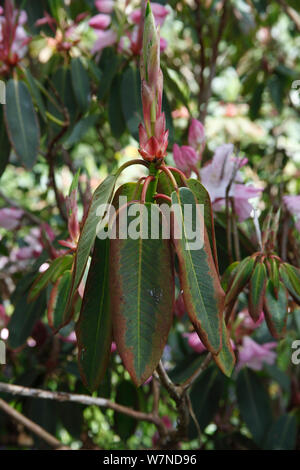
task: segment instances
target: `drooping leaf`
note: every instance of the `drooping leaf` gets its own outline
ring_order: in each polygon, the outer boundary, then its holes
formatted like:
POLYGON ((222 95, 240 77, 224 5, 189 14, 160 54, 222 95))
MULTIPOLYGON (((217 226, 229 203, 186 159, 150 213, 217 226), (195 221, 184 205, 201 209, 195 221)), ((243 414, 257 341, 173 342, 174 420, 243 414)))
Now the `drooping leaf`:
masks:
POLYGON ((93 254, 86 285, 79 319, 76 328, 76 333, 78 345, 78 363, 81 376, 84 383, 91 392, 97 389, 104 376, 111 352, 112 332, 112 323, 109 308, 109 301, 110 293, 108 287, 109 261, 109 239, 101 240, 96 238, 93 254))
POLYGON ((70 269, 73 262, 73 255, 63 255, 53 260, 47 270, 40 274, 35 281, 32 286, 29 292, 28 299, 29 302, 33 300, 38 296, 42 289, 43 289, 51 282, 55 283, 66 270, 70 269))
POLYGON ((6 89, 6 105, 4 105, 6 126, 10 141, 18 157, 23 165, 28 169, 32 168, 36 160, 39 147, 40 132, 36 114, 30 94, 27 87, 24 82, 18 80, 10 79, 7 84, 6 89))
POLYGON ((56 282, 53 288, 52 288, 48 305, 48 321, 51 328, 56 331, 66 324, 67 318, 64 318, 65 307, 70 289, 71 285, 72 277, 71 271, 67 270, 63 274, 56 282))
POLYGON ((218 366, 224 374, 228 377, 230 377, 232 373, 236 360, 232 345, 230 339, 230 335, 225 323, 225 321, 223 318, 222 325, 222 347, 218 355, 213 356, 214 359, 218 366))
POLYGON ((122 82, 121 87, 121 93, 122 107, 123 113, 127 127, 129 131, 133 136, 138 141, 138 129, 139 125, 142 121, 142 111, 141 92, 141 88, 140 77, 138 69, 134 66, 129 66, 123 74, 122 82))
MULTIPOLYGON (((223 394, 225 382, 225 378, 216 367, 211 366, 203 372, 193 386, 190 393, 190 397, 194 413, 198 422, 201 431, 203 432, 208 424, 213 420, 219 406, 219 402, 223 394)), ((193 420, 190 419, 189 434, 190 438, 194 438, 197 437, 197 430, 193 420)))
POLYGON ((272 425, 268 433, 266 441, 264 448, 266 450, 291 450, 295 449, 296 444, 297 430, 297 425, 296 416, 286 414, 279 417, 272 425))
POLYGON ((97 121, 99 117, 97 114, 91 114, 77 122, 72 130, 71 134, 70 134, 65 142, 66 147, 67 146, 71 146, 75 144, 81 140, 89 130, 89 129, 93 127, 97 121))
POLYGON ((39 111, 45 123, 46 121, 47 123, 46 110, 45 106, 39 87, 37 86, 37 82, 36 80, 32 75, 28 68, 24 68, 23 70, 25 75, 25 78, 28 84, 31 94, 33 97, 39 111))
POLYGON ((101 57, 100 66, 103 73, 102 73, 99 86, 98 94, 98 98, 101 102, 107 95, 109 91, 113 80, 118 71, 120 64, 120 57, 116 53, 113 48, 106 48, 103 52, 101 57))
MULTIPOLYGON (((172 322, 174 297, 174 286, 173 263, 169 240, 163 239, 160 232, 157 239, 150 236, 147 240, 141 236, 136 239, 129 237, 125 239, 111 239, 110 280, 110 291, 114 293, 111 298, 111 309, 113 320, 114 339, 124 364, 136 385, 140 385, 148 379, 160 360, 172 322)), ((145 231, 149 235, 148 231, 151 227, 151 221, 153 217, 160 217, 160 212, 157 205, 146 203, 139 219, 141 235, 145 231)), ((119 210, 118 221, 132 205, 132 204, 119 210)), ((127 228, 136 220, 129 214, 127 228)))
POLYGON ((174 239, 175 247, 179 262, 179 275, 185 303, 189 317, 202 341, 211 352, 215 354, 220 350, 221 346, 222 316, 224 305, 224 295, 216 269, 210 247, 209 239, 204 224, 203 216, 199 210, 195 197, 191 190, 187 188, 180 188, 178 192, 173 192, 171 196, 174 215, 174 223, 183 236, 174 239), (196 229, 198 234, 203 230, 203 244, 202 248, 192 246, 191 242, 188 238, 189 231, 195 230, 196 218, 201 225, 196 229), (192 210, 192 215, 186 214, 185 208, 189 206, 192 210))
POLYGON ((81 111, 85 112, 89 106, 90 98, 90 87, 89 78, 86 70, 82 63, 81 57, 76 57, 71 60, 71 76, 74 93, 78 104, 81 111))
POLYGON ((73 296, 78 287, 83 275, 88 259, 96 238, 97 230, 97 226, 104 214, 103 213, 99 215, 98 211, 101 205, 109 204, 114 190, 116 179, 116 175, 109 175, 97 188, 94 193, 90 205, 86 219, 82 228, 76 252, 72 280, 72 286, 69 295, 66 309, 69 309, 72 303, 73 296))
POLYGON ((11 348, 15 349, 23 346, 32 331, 37 320, 44 314, 46 307, 46 293, 42 292, 34 302, 28 302, 27 296, 27 292, 24 292, 23 296, 20 296, 15 306, 14 312, 10 320, 9 327, 9 339, 8 343, 11 348))
POLYGON ((254 322, 258 320, 262 311, 267 279, 267 273, 265 265, 262 263, 257 263, 251 276, 249 286, 249 313, 254 322))
POLYGON ((236 271, 236 274, 232 282, 226 295, 225 304, 228 305, 235 299, 236 299, 238 295, 242 290, 249 280, 253 270, 255 262, 255 258, 248 257, 241 261, 236 271))
POLYGON ((197 200, 198 204, 204 204, 204 217, 205 225, 207 230, 214 259, 217 271, 218 271, 218 263, 216 245, 214 225, 212 205, 208 191, 205 188, 199 181, 191 178, 187 182, 188 186, 194 194, 197 200))
POLYGON ((239 373, 237 380, 237 396, 238 404, 242 417, 250 431, 255 442, 260 445, 263 441, 270 426, 272 421, 272 417, 270 403, 270 399, 265 389, 258 376, 252 371, 250 369, 244 368, 239 373))
POLYGON ((1 177, 8 163, 11 148, 4 122, 3 113, 2 109, 0 107, 0 150, 1 148, 0 155, 0 177, 1 177))
POLYGON ((122 206, 123 205, 130 202, 134 200, 139 200, 141 195, 142 185, 138 185, 138 183, 128 182, 129 183, 125 183, 119 187, 114 196, 112 203, 116 210, 120 207, 120 202, 122 206), (120 198, 125 198, 123 199, 120 198))
POLYGON ((113 135, 116 139, 120 138, 126 129, 126 125, 123 114, 121 98, 121 75, 117 75, 113 80, 110 92, 108 108, 108 112, 110 127, 113 135))
MULTIPOLYGON (((130 381, 126 380, 120 383, 117 388, 116 395, 116 402, 121 405, 136 409, 138 404, 138 395, 136 387, 130 381)), ((126 441, 134 432, 137 426, 137 422, 135 419, 121 413, 115 412, 114 415, 114 427, 115 431, 123 441, 126 441)))
MULTIPOLYGON (((47 106, 50 113, 63 124, 65 121, 66 117, 63 112, 63 110, 60 103, 62 102, 67 110, 70 124, 74 124, 75 121, 78 115, 78 107, 72 85, 71 72, 69 67, 64 66, 58 68, 51 77, 52 84, 51 88, 49 92, 52 98, 48 100, 47 106), (55 89, 60 98, 59 100, 52 90, 52 87, 55 89)), ((62 128, 56 124, 52 124, 52 128, 55 132, 59 132, 62 128)))
POLYGON ((236 274, 238 266, 240 265, 239 261, 236 261, 228 266, 228 267, 222 275, 221 280, 221 285, 225 292, 228 290, 230 285, 231 285, 234 278, 236 274))
POLYGON ((281 338, 285 333, 288 314, 288 303, 287 292, 284 286, 280 281, 279 285, 278 294, 278 298, 276 298, 272 281, 269 280, 267 284, 265 295, 264 304, 264 311, 268 327, 272 335, 276 338, 281 338))

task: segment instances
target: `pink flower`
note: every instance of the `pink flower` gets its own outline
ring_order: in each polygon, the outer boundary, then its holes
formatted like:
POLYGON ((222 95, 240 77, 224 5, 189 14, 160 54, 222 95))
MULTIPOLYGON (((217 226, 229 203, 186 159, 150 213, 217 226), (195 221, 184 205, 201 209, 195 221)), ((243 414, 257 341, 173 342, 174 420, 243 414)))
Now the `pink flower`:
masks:
POLYGON ((202 123, 196 119, 192 118, 188 134, 188 140, 189 146, 201 154, 202 154, 203 151, 205 146, 205 131, 204 127, 202 123))
MULTIPOLYGON (((166 17, 169 13, 168 9, 158 3, 151 3, 151 8, 157 25, 162 26, 164 23, 166 17)), ((131 13, 130 18, 132 22, 138 25, 140 23, 141 19, 141 9, 136 9, 138 10, 135 10, 131 13)))
POLYGON ((113 341, 111 344, 111 353, 115 352, 117 350, 116 343, 113 341))
POLYGON ((270 342, 262 344, 262 345, 255 342, 252 338, 248 336, 244 336, 243 338, 241 347, 239 349, 239 355, 238 359, 237 370, 239 370, 245 366, 257 371, 262 369, 264 364, 273 365, 276 359, 276 352, 272 351, 278 344, 275 342, 270 342))
POLYGON ((0 227, 4 228, 7 230, 14 230, 20 225, 20 221, 24 214, 24 211, 20 209, 12 208, 2 208, 4 209, 0 209, 0 227))
POLYGON ((182 146, 180 147, 176 144, 174 144, 173 149, 173 155, 175 163, 178 169, 182 170, 189 178, 191 171, 195 169, 198 161, 199 161, 199 156, 193 148, 189 146, 182 146))
POLYGON ((109 26, 111 22, 111 18, 109 15, 103 14, 98 14, 94 16, 89 20, 89 24, 92 28, 97 29, 104 30, 109 26))
POLYGON ((112 46, 117 40, 117 34, 111 29, 105 31, 99 30, 97 30, 97 38, 94 44, 91 52, 93 54, 100 51, 104 48, 110 46, 112 46))
POLYGON ((200 354, 205 351, 207 350, 207 349, 202 342, 196 332, 192 332, 194 333, 186 333, 185 332, 184 337, 188 338, 188 344, 195 352, 200 354))
POLYGON ((185 304, 184 305, 183 295, 180 293, 176 300, 175 305, 175 309, 174 313, 178 318, 182 318, 184 315, 186 311, 185 304))
POLYGON ((112 12, 114 7, 114 0, 96 0, 95 3, 95 5, 99 12, 108 14, 112 12))
POLYGON ((299 232, 300 232, 300 196, 294 196, 296 195, 291 196, 285 195, 287 196, 283 196, 283 200, 287 208, 291 214, 295 217, 296 221, 296 227, 299 232))
POLYGON ((217 148, 213 157, 212 161, 202 168, 200 172, 202 182, 208 191, 215 210, 222 210, 225 205, 226 191, 229 186, 228 196, 234 198, 235 205, 235 209, 240 221, 244 220, 250 216, 252 210, 252 206, 248 199, 259 196, 262 190, 251 186, 247 186, 243 184, 243 177, 239 169, 247 163, 247 158, 238 158, 233 156, 233 144, 223 144, 217 148))

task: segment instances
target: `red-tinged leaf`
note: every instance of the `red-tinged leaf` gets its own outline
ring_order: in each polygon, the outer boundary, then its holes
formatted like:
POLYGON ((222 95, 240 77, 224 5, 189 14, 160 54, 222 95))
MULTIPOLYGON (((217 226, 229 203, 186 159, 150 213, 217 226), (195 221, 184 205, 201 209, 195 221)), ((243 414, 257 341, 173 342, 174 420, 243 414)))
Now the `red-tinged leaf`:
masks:
POLYGON ((204 204, 204 216, 205 224, 208 234, 210 242, 211 248, 215 263, 217 271, 218 273, 218 263, 216 243, 215 234, 213 214, 212 206, 210 197, 208 192, 202 184, 197 180, 193 179, 189 179, 187 182, 188 186, 194 194, 197 200, 198 204, 204 204))
POLYGON ((273 258, 271 258, 269 259, 270 267, 270 278, 273 284, 275 296, 278 298, 279 280, 279 269, 277 261, 273 258))
POLYGON ((285 286, 289 292, 290 294, 297 303, 300 304, 300 270, 291 265, 287 263, 282 263, 284 264, 281 264, 279 269, 280 277, 285 286))
POLYGON ((279 339, 283 337, 285 333, 288 313, 288 297, 286 289, 282 283, 279 283, 278 300, 275 295, 273 286, 272 281, 269 280, 267 284, 265 295, 264 304, 264 311, 267 324, 270 331, 273 336, 277 339, 279 339))
POLYGON ((213 354, 217 354, 221 347, 222 316, 224 308, 224 295, 211 251, 209 239, 202 215, 193 192, 188 188, 180 188, 178 192, 172 192, 172 207, 174 218, 174 225, 175 229, 180 230, 182 234, 181 238, 174 238, 174 243, 179 262, 179 276, 184 299, 188 314, 191 321, 200 338, 205 345, 213 354), (201 224, 200 231, 203 230, 204 242, 202 248, 193 249, 191 242, 188 238, 188 233, 192 226, 195 231, 196 218, 201 224), (192 209, 192 216, 185 215, 185 210, 188 206, 192 209))
POLYGON ((138 183, 129 182, 120 186, 116 192, 113 199, 112 203, 116 210, 121 206, 119 204, 123 202, 123 205, 134 200, 139 200, 140 198, 141 193, 142 189, 142 185, 136 184, 138 183), (128 199, 123 201, 120 199, 121 197, 125 198, 126 197, 128 199))
POLYGON ((255 262, 255 258, 248 257, 241 261, 237 269, 236 274, 233 280, 228 292, 227 292, 225 301, 225 305, 231 304, 237 297, 249 280, 253 270, 255 262))
POLYGON ((230 335, 225 323, 225 321, 223 318, 222 327, 222 348, 219 354, 213 356, 214 359, 218 366, 221 370, 227 377, 231 376, 236 360, 235 356, 230 339, 230 335))
POLYGON ((258 320, 262 311, 264 297, 267 279, 267 273, 265 265, 262 263, 257 263, 252 274, 249 285, 249 313, 254 322, 258 320))
POLYGON ((78 346, 78 363, 81 376, 84 383, 91 392, 97 389, 104 376, 110 357, 112 337, 112 323, 109 308, 109 296, 115 294, 110 294, 108 284, 109 262, 109 239, 101 240, 96 238, 94 250, 88 276, 81 308, 80 316, 76 326, 76 331, 78 346))
MULTIPOLYGON (((113 193, 117 176, 113 175, 110 175, 98 186, 93 195, 85 222, 82 228, 76 252, 72 280, 72 286, 70 290, 66 307, 66 311, 71 308, 73 297, 79 285, 83 275, 92 249, 96 238, 97 227, 101 220, 97 209, 102 205, 110 203, 113 193)), ((67 312, 64 316, 68 316, 67 312)))
POLYGON ((232 283, 237 271, 237 269, 240 263, 238 262, 240 261, 237 261, 228 266, 228 267, 222 275, 221 279, 221 283, 222 287, 225 292, 229 289, 229 287, 232 283))
POLYGON ((73 261, 73 255, 63 255, 53 260, 47 270, 39 275, 31 287, 29 293, 28 297, 28 301, 30 302, 36 299, 39 294, 50 282, 55 283, 61 276, 65 271, 71 268, 73 261))
POLYGON ((49 300, 47 313, 49 326, 56 332, 65 325, 72 318, 65 318, 64 315, 65 307, 71 285, 72 275, 71 270, 67 270, 57 281, 51 291, 49 300))
MULTIPOLYGON (((172 321, 174 306, 174 283, 173 262, 170 241, 161 237, 156 239, 149 237, 145 239, 141 238, 111 239, 110 276, 111 306, 113 321, 113 333, 120 356, 134 383, 138 386, 144 383, 152 374, 160 359, 167 340, 172 321)), ((140 228, 142 232, 148 220, 148 228, 151 228, 151 209, 157 217, 161 213, 158 207, 153 204, 145 203, 145 210, 140 218, 140 228)), ((129 209, 130 205, 120 209, 117 220, 129 209)), ((132 223, 133 217, 128 215, 128 226, 132 223)))

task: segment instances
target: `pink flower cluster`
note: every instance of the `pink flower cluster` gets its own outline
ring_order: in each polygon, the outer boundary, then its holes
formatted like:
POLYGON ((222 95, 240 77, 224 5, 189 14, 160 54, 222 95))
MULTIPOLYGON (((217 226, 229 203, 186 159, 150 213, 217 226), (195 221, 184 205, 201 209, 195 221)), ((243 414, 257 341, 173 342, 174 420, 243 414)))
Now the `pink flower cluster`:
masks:
MULTIPOLYGON (((118 39, 117 33, 111 28, 111 17, 110 15, 113 11, 116 4, 115 0, 96 0, 95 5, 99 12, 99 13, 90 19, 89 24, 95 31, 97 38, 92 49, 92 54, 100 51, 106 47, 116 44, 118 39)), ((124 49, 124 44, 127 38, 130 44, 130 49, 134 54, 139 55, 141 51, 142 43, 142 28, 143 24, 142 11, 141 9, 135 9, 129 16, 130 24, 125 36, 121 37, 119 44, 120 50, 124 49), (134 28, 130 28, 131 24, 134 28)), ((156 24, 162 26, 169 11, 163 6, 157 3, 153 3, 151 6, 156 22, 156 24)), ((161 38, 160 45, 162 51, 166 48, 167 44, 165 39, 161 38)))
POLYGON ((185 173, 188 178, 190 176, 192 171, 198 172, 197 167, 198 163, 201 161, 203 152, 205 147, 205 130, 203 124, 199 121, 193 118, 192 118, 188 134, 188 145, 178 146, 178 144, 174 144, 173 149, 173 155, 175 163, 178 169, 185 173))
POLYGON ((27 15, 25 11, 19 11, 13 7, 11 0, 6 0, 5 3, 4 8, 0 7, 0 74, 4 75, 10 73, 11 69, 15 67, 23 58, 27 52, 29 43, 31 39, 27 34, 24 28, 24 26, 27 21, 27 15))
POLYGON ((283 196, 283 200, 289 212, 295 217, 296 223, 295 225, 297 230, 300 232, 300 196, 290 196, 286 195, 288 196, 283 196))

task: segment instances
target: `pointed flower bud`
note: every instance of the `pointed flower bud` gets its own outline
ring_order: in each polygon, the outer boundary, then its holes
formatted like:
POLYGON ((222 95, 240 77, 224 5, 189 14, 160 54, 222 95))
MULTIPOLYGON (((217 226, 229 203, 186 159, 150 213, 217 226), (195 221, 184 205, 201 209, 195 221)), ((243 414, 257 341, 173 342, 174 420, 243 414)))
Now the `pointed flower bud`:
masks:
POLYGON ((173 155, 175 163, 178 169, 179 169, 185 173, 188 178, 196 166, 199 160, 199 156, 193 148, 189 146, 184 146, 180 147, 176 144, 174 144, 173 149, 173 155))
POLYGON ((196 151, 202 154, 205 144, 205 131, 204 127, 202 123, 196 119, 193 118, 190 125, 188 135, 188 140, 189 146, 193 147, 196 151))
POLYGON ((166 128, 165 116, 162 112, 163 76, 160 66, 160 39, 158 30, 156 29, 154 17, 151 10, 150 3, 148 2, 145 15, 143 42, 143 48, 141 58, 140 70, 142 85, 142 98, 144 121, 144 126, 140 124, 140 153, 145 160, 152 161, 165 158, 168 143, 168 132, 166 128))

